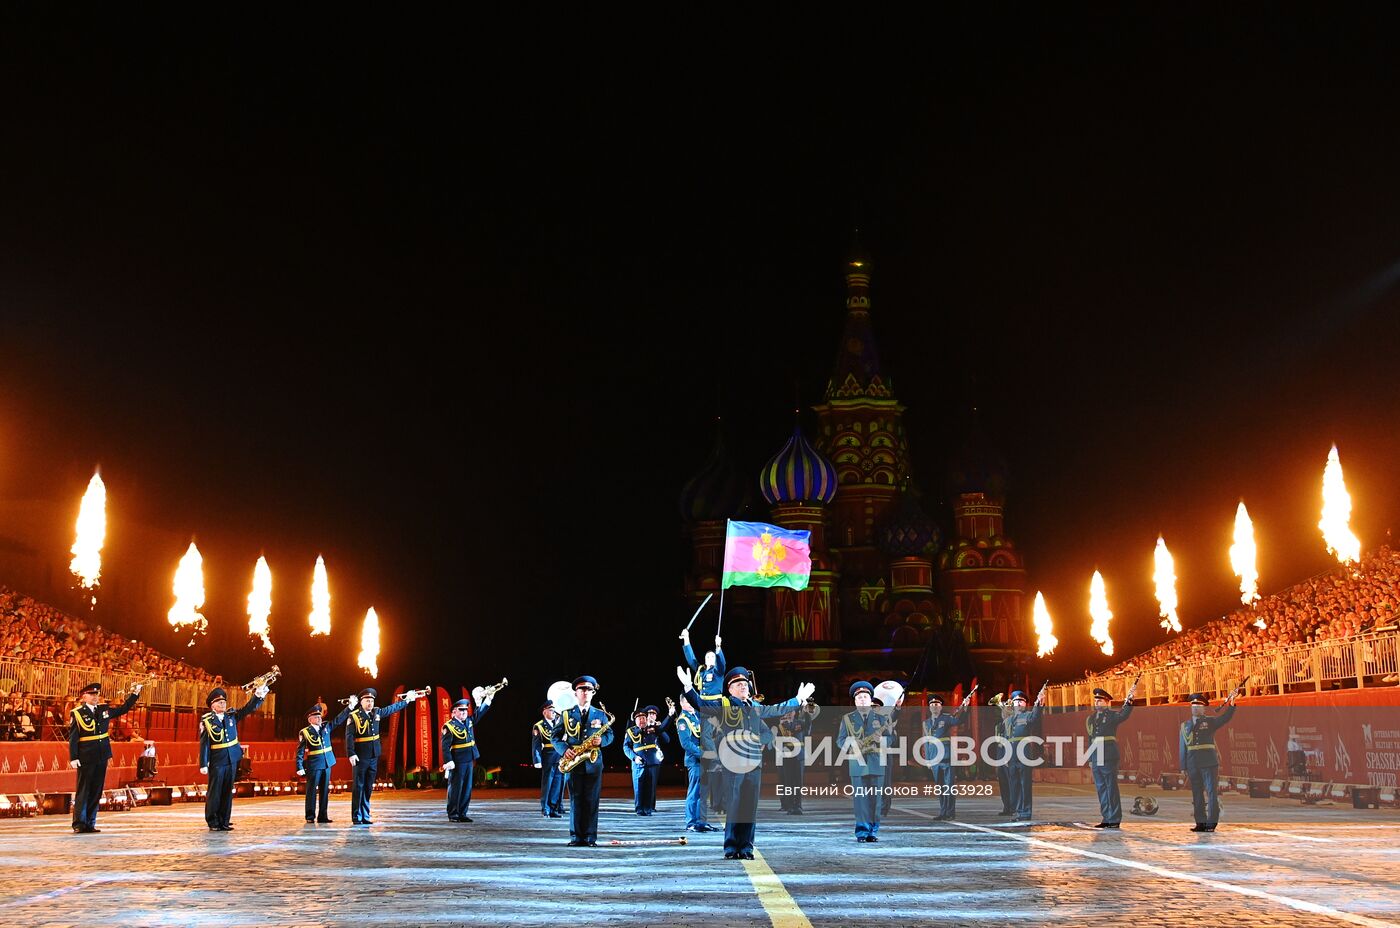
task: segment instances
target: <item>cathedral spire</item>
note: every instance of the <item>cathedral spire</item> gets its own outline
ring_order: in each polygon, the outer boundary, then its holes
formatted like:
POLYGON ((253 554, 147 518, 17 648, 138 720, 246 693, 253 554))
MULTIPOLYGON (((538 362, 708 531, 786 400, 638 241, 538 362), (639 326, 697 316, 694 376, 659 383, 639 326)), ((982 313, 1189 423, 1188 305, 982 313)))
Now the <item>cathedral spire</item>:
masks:
POLYGON ((882 376, 878 352, 870 319, 870 286, 872 263, 859 242, 859 230, 855 230, 857 238, 845 263, 844 270, 847 289, 847 315, 832 375, 824 395, 827 401, 865 397, 890 400, 894 398, 891 387, 882 376))

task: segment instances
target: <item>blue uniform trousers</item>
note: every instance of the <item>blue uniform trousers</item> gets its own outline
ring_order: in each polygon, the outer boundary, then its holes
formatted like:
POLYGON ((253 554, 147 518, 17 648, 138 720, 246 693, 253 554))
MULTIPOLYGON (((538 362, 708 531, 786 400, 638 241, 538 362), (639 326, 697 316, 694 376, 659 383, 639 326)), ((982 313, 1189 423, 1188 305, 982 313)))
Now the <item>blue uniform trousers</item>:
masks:
POLYGON ((1220 813, 1217 784, 1219 767, 1210 766, 1192 769, 1188 771, 1192 792, 1192 799, 1194 819, 1199 824, 1218 825, 1220 813))
POLYGON ((234 765, 209 766, 205 813, 206 823, 211 827, 221 827, 230 825, 234 782, 238 770, 234 765))
POLYGON ((951 819, 956 813, 956 797, 954 793, 956 780, 952 763, 936 763, 930 769, 932 778, 939 796, 939 815, 951 819))
POLYGON ((727 771, 725 778, 728 793, 725 804, 727 813, 724 848, 725 852, 752 853, 759 796, 761 789, 761 767, 745 773, 727 771))
POLYGON ((696 827, 707 824, 706 801, 707 785, 705 773, 702 763, 693 763, 687 762, 686 767, 688 776, 686 802, 686 827, 696 827))
POLYGON ((328 805, 330 774, 330 768, 326 767, 318 770, 307 772, 306 781, 305 806, 305 817, 309 819, 315 818, 321 821, 328 821, 328 805))
POLYGON ((354 766, 354 775, 352 783, 352 821, 356 823, 370 822, 370 799, 376 778, 378 757, 374 758, 360 759, 354 766))
POLYGON ((1031 819, 1032 813, 1033 767, 1025 765, 1013 760, 1007 767, 1010 786, 1011 800, 1011 805, 1016 818, 1021 819, 1031 819))
POLYGON ((1122 823, 1122 807, 1116 765, 1091 765, 1090 769, 1101 810, 1101 821, 1105 823, 1122 823))
POLYGON ((552 752, 547 752, 542 755, 541 774, 541 813, 562 813, 562 795, 566 775, 559 772, 557 766, 557 756, 552 752))
POLYGON ((639 766, 633 764, 635 802, 634 811, 654 812, 656 807, 656 791, 660 769, 659 765, 639 766))
POLYGON ((602 773, 590 774, 583 771, 587 763, 582 763, 568 774, 571 799, 571 839, 587 842, 596 841, 598 811, 602 785, 602 773))
POLYGON ((474 776, 474 762, 467 762, 458 762, 450 772, 446 808, 448 816, 452 818, 466 817, 471 797, 474 776))
POLYGON ((1010 775, 1010 769, 1008 764, 1004 764, 996 768, 998 784, 998 793, 1002 803, 1001 814, 1013 813, 1015 808, 1012 802, 1010 775))
POLYGON ((73 818, 72 823, 74 827, 94 828, 102 794, 108 762, 106 758, 99 760, 82 760, 77 772, 77 786, 73 801, 73 818))
POLYGON ((803 806, 801 792, 805 775, 805 751, 800 749, 795 756, 781 758, 779 770, 779 781, 781 786, 792 791, 780 795, 780 807, 784 810, 794 810, 801 811, 803 806))
POLYGON ((855 833, 857 837, 870 837, 878 834, 883 808, 882 797, 879 791, 885 780, 884 774, 851 776, 851 784, 854 788, 852 798, 855 821, 855 833))

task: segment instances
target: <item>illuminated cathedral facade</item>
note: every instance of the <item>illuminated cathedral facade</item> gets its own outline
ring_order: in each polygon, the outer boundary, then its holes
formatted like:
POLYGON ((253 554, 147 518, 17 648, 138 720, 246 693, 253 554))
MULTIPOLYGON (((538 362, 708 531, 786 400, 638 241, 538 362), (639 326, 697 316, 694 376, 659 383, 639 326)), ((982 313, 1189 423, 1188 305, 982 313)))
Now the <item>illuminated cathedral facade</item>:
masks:
POLYGON ((933 510, 911 480, 912 464, 901 403, 880 363, 871 317, 871 261, 859 252, 845 263, 846 309, 835 362, 821 402, 815 405, 816 433, 808 437, 799 426, 756 476, 763 505, 752 499, 753 475, 738 471, 718 430, 709 459, 682 490, 680 505, 690 552, 684 592, 694 606, 720 587, 726 518, 760 521, 811 532, 812 572, 806 590, 734 588, 725 591, 726 627, 762 625, 761 654, 744 656, 760 672, 760 688, 772 693, 788 693, 799 679, 818 681, 818 700, 844 702, 848 685, 856 679, 893 680, 916 689, 948 690, 977 677, 984 693, 1023 683, 1033 650, 1021 553, 1003 531, 1006 465, 977 432, 965 438, 950 463, 946 488, 951 512, 933 510))

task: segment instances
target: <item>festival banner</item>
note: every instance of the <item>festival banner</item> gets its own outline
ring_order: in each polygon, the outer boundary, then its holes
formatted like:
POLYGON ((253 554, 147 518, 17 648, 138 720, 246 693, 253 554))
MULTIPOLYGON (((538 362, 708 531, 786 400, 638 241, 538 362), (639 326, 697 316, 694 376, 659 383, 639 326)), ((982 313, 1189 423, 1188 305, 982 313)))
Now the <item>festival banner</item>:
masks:
MULTIPOLYGON (((386 740, 381 761, 386 776, 397 772, 399 765, 399 736, 402 713, 397 713, 389 717, 388 722, 387 733, 383 736, 386 740)), ((391 701, 397 701, 405 689, 401 684, 392 690, 393 696, 391 701)))
POLYGON ((415 701, 411 710, 403 710, 414 712, 417 724, 417 739, 416 766, 426 770, 433 769, 434 743, 431 717, 432 711, 432 699, 422 698, 415 701))

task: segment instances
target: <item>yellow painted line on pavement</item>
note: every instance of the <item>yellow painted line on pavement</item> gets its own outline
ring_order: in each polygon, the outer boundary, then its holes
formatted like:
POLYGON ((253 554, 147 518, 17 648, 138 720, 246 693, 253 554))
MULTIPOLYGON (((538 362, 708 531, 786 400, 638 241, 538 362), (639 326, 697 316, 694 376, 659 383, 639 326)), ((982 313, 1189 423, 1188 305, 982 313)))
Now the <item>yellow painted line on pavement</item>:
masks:
MULTIPOLYGON (((1367 928, 1400 928, 1400 924, 1340 910, 1319 904, 1205 877, 1196 874, 1165 868, 1135 860, 1125 859, 1025 835, 959 821, 950 821, 945 824, 1021 842, 1028 845, 1050 849, 1146 872, 1161 877, 1187 881, 1211 888, 1271 902, 1301 911, 1324 916, 1367 928)), ((899 811, 922 818, 935 819, 933 815, 911 809, 894 807, 899 811)))
POLYGON ((755 850, 754 861, 743 860, 744 868, 774 928, 812 928, 811 923, 789 893, 780 879, 768 864, 760 851, 755 850))

